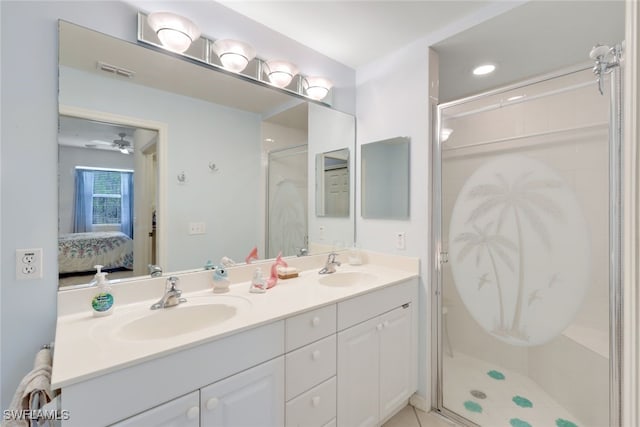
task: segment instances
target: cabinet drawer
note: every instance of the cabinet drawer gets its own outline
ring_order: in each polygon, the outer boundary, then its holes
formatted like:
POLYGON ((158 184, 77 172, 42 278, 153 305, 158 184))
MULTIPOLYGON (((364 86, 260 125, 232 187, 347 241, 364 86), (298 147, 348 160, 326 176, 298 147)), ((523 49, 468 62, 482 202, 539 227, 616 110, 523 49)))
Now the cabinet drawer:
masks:
POLYGON ((303 313, 299 315, 286 319, 285 326, 285 347, 287 352, 335 333, 336 329, 336 305, 330 305, 319 309, 303 313))
POLYGON ((323 427, 336 417, 336 377, 332 378, 319 385, 290 401, 286 405, 286 427, 323 427))
POLYGON ((289 400, 319 383, 335 375, 336 373, 336 337, 335 334, 303 347, 293 352, 289 353, 285 356, 286 372, 286 399, 289 400))

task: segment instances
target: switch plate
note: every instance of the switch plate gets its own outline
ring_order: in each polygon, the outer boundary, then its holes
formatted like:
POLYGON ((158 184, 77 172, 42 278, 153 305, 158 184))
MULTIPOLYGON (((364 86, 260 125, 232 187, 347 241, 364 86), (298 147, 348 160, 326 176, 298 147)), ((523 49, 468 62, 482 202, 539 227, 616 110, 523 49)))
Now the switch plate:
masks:
POLYGON ((399 250, 405 250, 406 248, 406 237, 405 232, 397 232, 396 235, 396 249, 399 250))
POLYGON ((42 264, 42 248, 37 248, 33 249, 16 249, 16 277, 18 280, 39 279, 43 279, 42 264))
POLYGON ((324 240, 324 236, 325 228, 323 225, 320 225, 319 228, 319 240, 324 240))
POLYGON ((191 222, 190 224, 189 222, 188 233, 190 235, 198 235, 205 234, 206 232, 206 223, 204 222, 191 222))

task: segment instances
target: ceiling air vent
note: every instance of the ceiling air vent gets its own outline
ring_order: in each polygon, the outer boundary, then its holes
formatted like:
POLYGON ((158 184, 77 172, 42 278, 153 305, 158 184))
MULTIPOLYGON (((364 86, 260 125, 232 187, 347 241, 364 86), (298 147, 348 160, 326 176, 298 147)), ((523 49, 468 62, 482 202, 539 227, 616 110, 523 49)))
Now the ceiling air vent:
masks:
POLYGON ((130 70, 112 65, 98 60, 97 64, 97 68, 108 73, 117 75, 122 77, 131 78, 135 75, 135 72, 130 70))

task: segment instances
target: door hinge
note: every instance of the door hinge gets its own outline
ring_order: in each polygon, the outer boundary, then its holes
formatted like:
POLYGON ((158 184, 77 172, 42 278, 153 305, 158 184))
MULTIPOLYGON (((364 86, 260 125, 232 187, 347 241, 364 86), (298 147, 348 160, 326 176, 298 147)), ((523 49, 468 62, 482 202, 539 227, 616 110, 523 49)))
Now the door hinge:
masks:
POLYGON ((448 252, 440 252, 440 263, 443 264, 448 263, 449 259, 448 258, 448 252))

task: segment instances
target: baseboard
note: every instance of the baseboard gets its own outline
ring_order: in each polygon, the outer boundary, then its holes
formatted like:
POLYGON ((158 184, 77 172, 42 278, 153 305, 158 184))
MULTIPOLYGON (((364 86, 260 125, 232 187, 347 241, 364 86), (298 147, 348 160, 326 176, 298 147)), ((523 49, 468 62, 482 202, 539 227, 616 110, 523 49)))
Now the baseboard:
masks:
POLYGON ((431 410, 431 406, 424 397, 416 393, 414 393, 410 398, 408 403, 417 409, 418 409, 424 412, 428 412, 431 410))

